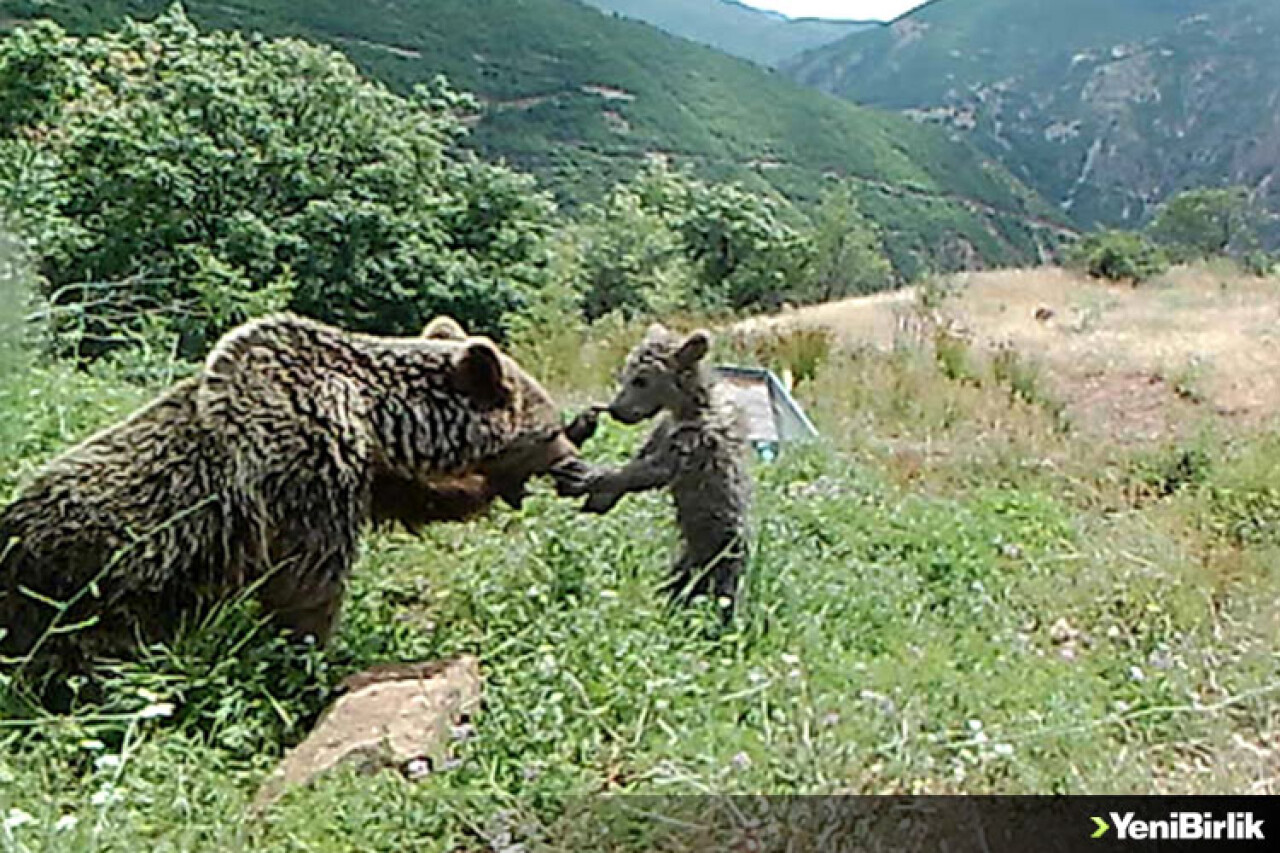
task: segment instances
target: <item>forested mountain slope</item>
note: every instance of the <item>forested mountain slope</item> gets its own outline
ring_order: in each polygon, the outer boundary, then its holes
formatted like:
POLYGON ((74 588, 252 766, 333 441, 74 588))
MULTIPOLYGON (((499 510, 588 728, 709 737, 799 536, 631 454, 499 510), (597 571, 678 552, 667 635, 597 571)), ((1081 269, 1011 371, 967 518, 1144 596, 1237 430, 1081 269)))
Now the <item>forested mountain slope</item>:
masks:
POLYGON ((585 0, 589 5, 633 19, 647 22, 670 33, 767 66, 774 66, 803 52, 831 43, 855 32, 880 25, 876 23, 817 19, 790 19, 777 13, 758 9, 730 0, 585 0))
POLYGON ((1273 181, 1280 148, 1280 68, 1274 57, 1280 41, 1280 3, 1269 0, 936 0, 881 30, 862 32, 805 55, 788 66, 795 79, 856 102, 899 110, 962 133, 1082 224, 1134 225, 1145 220, 1159 202, 1175 191, 1196 185, 1241 184, 1253 188, 1272 211, 1280 209, 1280 190, 1273 181))

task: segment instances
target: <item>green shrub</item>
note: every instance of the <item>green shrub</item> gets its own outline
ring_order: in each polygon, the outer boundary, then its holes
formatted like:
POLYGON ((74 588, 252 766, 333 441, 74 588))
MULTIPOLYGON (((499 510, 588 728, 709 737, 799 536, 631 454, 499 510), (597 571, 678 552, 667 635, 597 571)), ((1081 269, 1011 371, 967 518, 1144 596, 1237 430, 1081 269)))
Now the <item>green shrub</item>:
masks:
POLYGON ((5 93, 6 121, 0 125, 0 195, 33 250, 54 315, 85 356, 135 344, 142 334, 172 335, 185 355, 199 353, 226 327, 263 312, 286 307, 359 330, 414 334, 436 312, 450 313, 474 328, 495 333, 546 284, 551 202, 524 176, 479 161, 459 146, 470 101, 441 83, 405 98, 367 80, 339 52, 293 40, 266 40, 228 32, 200 33, 177 6, 151 23, 127 22, 120 31, 90 38, 69 37, 50 22, 35 23, 0 44, 0 89, 5 93))
POLYGON ((773 328, 767 331, 745 335, 729 343, 730 357, 750 361, 769 368, 779 374, 790 375, 796 385, 811 381, 828 361, 834 345, 834 338, 829 330, 818 327, 796 327, 773 328))
POLYGON ((1068 265, 1081 269, 1092 277, 1118 282, 1141 283, 1166 271, 1169 266, 1169 259, 1161 248, 1139 233, 1114 230, 1087 235, 1070 249, 1067 256, 1068 265))
POLYGON ((1222 189, 1210 188, 1188 190, 1174 195, 1163 204, 1148 229, 1150 236, 1166 248, 1170 256, 1178 263, 1228 255, 1238 255, 1257 243, 1255 213, 1250 209, 1249 192, 1240 186, 1222 189))
POLYGON ((811 229, 812 251, 798 284, 793 287, 790 294, 793 301, 803 304, 868 294, 888 289, 895 283, 894 271, 884 251, 879 230, 861 211, 854 188, 850 183, 842 182, 826 189, 814 215, 811 229))
POLYGON ((1255 250, 1245 254, 1241 260, 1241 264, 1246 272, 1260 278, 1265 278, 1275 273, 1280 265, 1275 255, 1261 250, 1255 250))

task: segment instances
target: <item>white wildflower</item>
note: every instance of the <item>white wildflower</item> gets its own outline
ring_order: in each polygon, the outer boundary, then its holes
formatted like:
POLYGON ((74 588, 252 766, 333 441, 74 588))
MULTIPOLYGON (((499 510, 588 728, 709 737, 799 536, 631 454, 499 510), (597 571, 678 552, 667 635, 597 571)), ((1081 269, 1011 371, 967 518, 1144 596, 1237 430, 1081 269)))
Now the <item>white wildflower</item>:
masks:
POLYGON ((94 792, 90 799, 90 803, 95 807, 102 808, 119 800, 120 796, 119 792, 111 785, 106 785, 94 792))
POLYGON ((149 705, 140 711, 138 715, 139 719, 146 719, 165 718, 171 716, 175 710, 174 704, 169 702, 156 702, 149 705))

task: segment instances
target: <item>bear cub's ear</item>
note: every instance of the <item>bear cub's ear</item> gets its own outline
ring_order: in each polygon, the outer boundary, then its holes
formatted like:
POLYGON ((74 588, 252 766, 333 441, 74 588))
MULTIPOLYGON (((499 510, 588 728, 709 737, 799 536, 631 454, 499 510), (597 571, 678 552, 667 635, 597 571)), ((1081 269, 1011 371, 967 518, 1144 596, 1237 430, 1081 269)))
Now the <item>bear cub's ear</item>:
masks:
POLYGON ((709 332, 703 330, 699 330, 692 333, 681 345, 676 354, 676 364, 681 369, 687 369, 693 366, 703 359, 708 352, 711 340, 709 332))
POLYGON ((472 339, 473 340, 454 357, 453 376, 455 387, 481 405, 488 407, 498 407, 508 403, 512 391, 507 382, 501 357, 492 343, 486 340, 472 339))

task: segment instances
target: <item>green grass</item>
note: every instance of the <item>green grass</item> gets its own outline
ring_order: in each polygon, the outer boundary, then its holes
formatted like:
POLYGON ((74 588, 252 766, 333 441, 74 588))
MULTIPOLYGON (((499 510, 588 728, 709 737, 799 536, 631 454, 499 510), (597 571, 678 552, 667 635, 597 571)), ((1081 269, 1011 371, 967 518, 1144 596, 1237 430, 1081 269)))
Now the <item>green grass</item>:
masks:
MULTIPOLYGON (((102 705, 86 704, 71 716, 46 717, 5 697, 0 732, 0 848, 18 850, 465 850, 495 847, 506 835, 564 845, 584 827, 571 816, 600 793, 687 794, 855 792, 1242 792, 1264 782, 1276 728, 1277 540, 1266 521, 1278 511, 1268 472, 1280 467, 1280 441, 1273 436, 1203 437, 1193 446, 1133 451, 1064 432, 1052 401, 1024 389, 982 354, 936 356, 927 343, 905 344, 892 354, 832 352, 798 389, 828 439, 756 468, 755 554, 739 619, 725 630, 707 610, 672 611, 656 591, 678 544, 664 496, 629 497, 611 516, 587 519, 542 487, 520 515, 503 510, 475 523, 435 526, 422 539, 394 532, 371 536, 355 573, 342 630, 326 652, 296 650, 262 633, 246 605, 116 677, 102 705), (411 783, 396 773, 335 772, 250 821, 244 810, 277 756, 303 736, 341 677, 371 664, 445 657, 478 654, 486 683, 473 737, 455 745, 458 767, 411 783), (1199 464, 1174 489, 1146 489, 1189 453, 1199 464)), ((4 408, 4 492, 66 444, 121 415, 147 392, 111 376, 86 377, 55 365, 6 372, 0 379, 4 408)), ((642 434, 609 426, 591 452, 601 458, 624 458, 642 434)), ((563 371, 561 396, 586 399, 600 394, 598 373, 563 371)))

